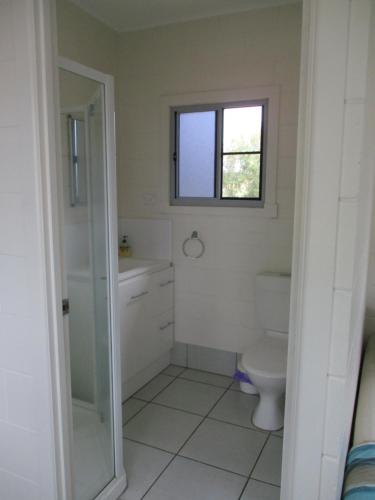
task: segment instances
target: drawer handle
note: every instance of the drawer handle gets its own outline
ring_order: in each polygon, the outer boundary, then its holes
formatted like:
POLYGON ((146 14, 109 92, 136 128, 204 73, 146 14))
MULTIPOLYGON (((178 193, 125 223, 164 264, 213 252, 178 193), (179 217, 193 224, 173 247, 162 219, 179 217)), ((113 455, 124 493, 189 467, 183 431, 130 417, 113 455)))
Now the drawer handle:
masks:
POLYGON ((131 295, 131 300, 134 300, 146 295, 150 292, 147 291, 144 291, 136 295, 132 296, 131 295))
POLYGON ((162 326, 159 328, 161 332, 162 331, 166 329, 170 326, 174 324, 174 321, 169 321, 168 323, 163 326, 162 326))
POLYGON ((174 283, 174 280, 169 280, 167 281, 162 283, 158 286, 163 287, 168 286, 170 284, 174 283))

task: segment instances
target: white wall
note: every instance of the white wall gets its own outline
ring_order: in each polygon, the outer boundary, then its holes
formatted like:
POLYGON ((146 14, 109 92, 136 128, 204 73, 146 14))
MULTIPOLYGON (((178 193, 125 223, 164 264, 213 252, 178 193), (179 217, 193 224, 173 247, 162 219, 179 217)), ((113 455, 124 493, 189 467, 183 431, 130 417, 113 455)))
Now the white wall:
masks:
POLYGON ((366 93, 368 67, 373 69, 373 62, 368 66, 368 45, 372 2, 368 0, 306 0, 304 20, 308 28, 304 36, 302 103, 300 126, 297 186, 295 249, 291 335, 289 346, 286 421, 283 468, 282 499, 331 500, 341 498, 342 479, 350 435, 362 346, 371 203, 374 162, 373 77, 371 72, 370 95, 366 93), (335 60, 335 71, 331 70, 335 60))
POLYGON ((67 0, 56 0, 57 12, 57 21, 58 51, 59 55, 73 60, 80 63, 108 74, 114 75, 116 70, 117 62, 117 33, 67 0))
MULTIPOLYGON (((37 101, 37 68, 36 63, 37 37, 43 33, 41 23, 36 31, 37 10, 42 8, 43 1, 31 2, 27 0, 2 0, 0 4, 0 246, 0 470, 0 497, 5 500, 24 500, 57 499, 55 460, 55 446, 53 436, 52 394, 50 364, 50 350, 52 331, 49 327, 47 312, 46 271, 42 201, 42 179, 47 182, 40 153, 44 138, 39 137, 39 118, 37 111, 44 102, 43 98, 37 101)), ((38 71, 41 71, 43 57, 40 51, 38 71)))
POLYGON ((372 224, 370 254, 370 260, 368 276, 367 297, 366 319, 366 323, 365 328, 366 334, 375 334, 375 206, 374 208, 372 218, 372 224))
POLYGON ((146 218, 171 218, 173 226, 173 260, 176 267, 176 337, 178 341, 237 352, 241 352, 260 332, 254 309, 254 283, 256 273, 266 270, 289 271, 291 266, 298 93, 301 9, 297 4, 284 7, 258 10, 120 35, 117 124, 119 217, 146 218), (250 209, 223 209, 212 212, 204 208, 195 212, 188 209, 167 209, 165 170, 169 166, 161 162, 161 110, 162 96, 216 90, 231 90, 272 85, 279 87, 281 96, 279 122, 278 172, 277 190, 278 218, 255 217, 250 209), (197 261, 188 260, 181 254, 182 241, 196 229, 207 246, 205 256, 197 261))

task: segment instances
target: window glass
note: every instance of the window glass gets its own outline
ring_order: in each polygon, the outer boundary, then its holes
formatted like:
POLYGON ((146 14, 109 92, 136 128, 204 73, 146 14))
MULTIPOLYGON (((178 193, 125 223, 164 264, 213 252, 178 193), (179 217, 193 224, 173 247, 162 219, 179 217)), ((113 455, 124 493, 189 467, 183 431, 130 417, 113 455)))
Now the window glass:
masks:
POLYGON ((205 111, 203 112, 179 113, 179 124, 178 163, 179 167, 178 172, 178 191, 179 197, 193 197, 211 198, 215 196, 215 157, 216 111, 205 111))
POLYGON ((223 153, 236 152, 259 152, 261 148, 262 113, 262 106, 240 107, 224 109, 223 116, 223 153))
POLYGON ((236 154, 234 155, 223 155, 223 162, 222 187, 222 198, 246 199, 251 198, 260 198, 260 154, 236 154))

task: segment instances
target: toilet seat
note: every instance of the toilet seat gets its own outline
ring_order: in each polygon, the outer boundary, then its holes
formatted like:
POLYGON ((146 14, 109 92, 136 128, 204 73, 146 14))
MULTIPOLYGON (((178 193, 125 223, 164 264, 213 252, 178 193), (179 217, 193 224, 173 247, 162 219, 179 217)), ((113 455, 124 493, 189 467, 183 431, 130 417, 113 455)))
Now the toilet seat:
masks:
POLYGON ((250 349, 243 354, 242 359, 242 363, 245 370, 249 373, 251 378, 251 373, 267 378, 286 378, 287 362, 287 346, 288 348, 287 335, 282 334, 274 335, 271 333, 265 333, 262 338, 253 344, 250 349))

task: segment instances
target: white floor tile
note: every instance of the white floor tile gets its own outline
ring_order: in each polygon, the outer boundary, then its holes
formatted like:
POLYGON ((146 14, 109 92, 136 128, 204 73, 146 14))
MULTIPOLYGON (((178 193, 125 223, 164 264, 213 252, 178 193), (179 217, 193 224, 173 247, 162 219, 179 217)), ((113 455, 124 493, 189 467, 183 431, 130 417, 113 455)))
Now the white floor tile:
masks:
POLYGON ((186 368, 182 366, 173 365, 169 365, 164 371, 163 369, 163 374, 175 377, 179 376, 186 368))
POLYGON ((201 415, 206 415, 207 413, 219 399, 223 393, 225 389, 190 381, 178 378, 154 399, 156 403, 164 404, 171 407, 191 412, 201 415))
POLYGON ((151 403, 147 406, 124 427, 124 436, 131 439, 172 452, 177 452, 196 427, 203 419, 199 416, 185 413, 178 410, 162 407, 151 403))
POLYGON ((190 369, 186 369, 180 376, 180 378, 186 379, 198 382, 201 382, 219 387, 228 388, 233 381, 233 379, 224 375, 215 374, 208 372, 198 370, 190 369))
POLYGON ((173 378, 169 376, 163 374, 159 374, 137 392, 134 395, 134 397, 147 401, 151 401, 155 396, 172 382, 173 378))
POLYGON ((241 500, 280 500, 280 488, 275 486, 270 485, 253 480, 250 480, 242 496, 241 495, 241 500))
POLYGON ((141 409, 148 403, 145 402, 137 399, 129 398, 122 406, 122 411, 123 425, 128 422, 130 418, 131 418, 141 409))
POLYGON ((222 422, 207 419, 203 423, 192 436, 179 454, 187 457, 240 474, 247 476, 249 475, 267 438, 266 434, 261 433, 222 422))
POLYGON ((270 437, 259 459, 251 476, 253 479, 257 479, 280 486, 281 480, 282 451, 282 441, 281 437, 271 436, 270 437))
POLYGON ((123 441, 124 451, 124 462, 126 470, 128 482, 128 486, 126 491, 120 498, 120 500, 139 500, 145 494, 147 490, 173 457, 172 454, 124 439, 123 441))
POLYGON ((166 470, 147 494, 144 500, 237 500, 245 483, 246 478, 183 458, 178 456, 166 470))
POLYGON ((247 395, 241 392, 229 390, 223 397, 208 416, 212 417, 216 419, 250 428, 255 429, 255 427, 251 421, 252 413, 258 402, 258 396, 247 395))

